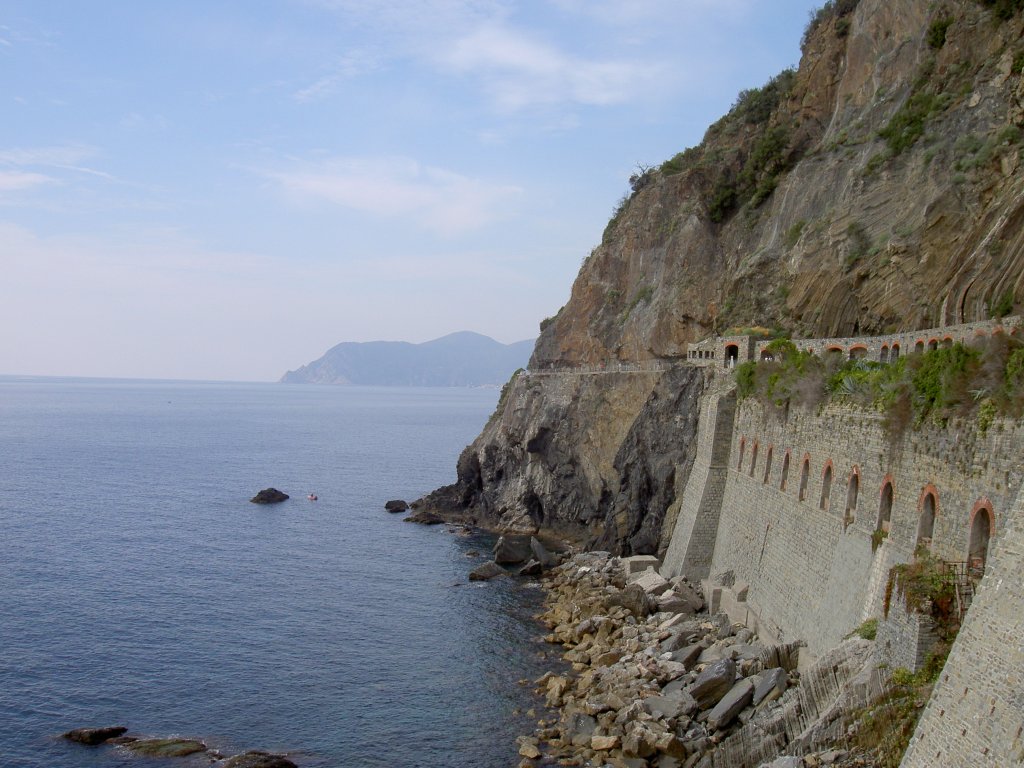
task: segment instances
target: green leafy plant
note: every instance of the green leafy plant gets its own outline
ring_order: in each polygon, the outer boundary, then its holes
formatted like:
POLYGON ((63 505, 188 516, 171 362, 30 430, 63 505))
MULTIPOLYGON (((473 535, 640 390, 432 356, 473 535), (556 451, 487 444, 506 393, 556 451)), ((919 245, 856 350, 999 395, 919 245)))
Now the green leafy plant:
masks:
POLYGON ((926 41, 931 48, 936 50, 940 49, 945 45, 947 32, 953 21, 953 17, 943 17, 933 21, 929 26, 926 37, 926 41))

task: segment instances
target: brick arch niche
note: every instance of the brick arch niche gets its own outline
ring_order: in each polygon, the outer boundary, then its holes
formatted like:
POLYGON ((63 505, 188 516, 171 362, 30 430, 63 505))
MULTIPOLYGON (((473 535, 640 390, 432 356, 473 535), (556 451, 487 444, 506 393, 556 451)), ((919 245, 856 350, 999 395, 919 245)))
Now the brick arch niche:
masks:
POLYGON ((823 469, 822 476, 821 494, 819 501, 819 508, 826 511, 829 509, 832 483, 834 473, 832 460, 827 460, 823 469))
POLYGON ((968 565, 972 576, 979 578, 983 575, 989 556, 990 544, 995 531, 995 525, 994 512, 990 501, 983 497, 976 502, 971 513, 971 521, 968 548, 968 565))
POLYGON ((802 501, 806 499, 807 488, 809 480, 810 460, 810 455, 805 453, 802 461, 798 495, 798 500, 802 501))
POLYGON ((791 460, 791 450, 786 450, 781 471, 780 484, 780 491, 786 492, 791 460))
POLYGON ((929 483, 922 490, 918 505, 919 519, 915 546, 931 549, 934 532, 935 521, 938 513, 938 492, 934 485, 929 483))
POLYGON ((845 508, 844 515, 844 529, 853 523, 855 519, 859 493, 860 477, 860 472, 859 467, 854 466, 851 471, 848 482, 845 508))
POLYGON ((892 509, 894 497, 894 488, 891 475, 886 475, 881 490, 876 530, 889 534, 891 526, 892 509))

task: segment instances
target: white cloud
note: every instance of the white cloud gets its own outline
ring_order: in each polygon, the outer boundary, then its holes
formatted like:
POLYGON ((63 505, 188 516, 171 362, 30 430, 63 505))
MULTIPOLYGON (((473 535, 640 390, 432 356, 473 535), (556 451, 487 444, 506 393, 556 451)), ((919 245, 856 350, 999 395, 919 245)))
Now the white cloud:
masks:
POLYGON ((629 100, 638 82, 653 79, 659 68, 634 62, 589 60, 569 55, 552 46, 531 39, 525 34, 495 25, 481 26, 455 42, 451 49, 440 56, 440 63, 450 70, 479 77, 490 95, 502 110, 514 111, 533 105, 566 102, 587 105, 611 105, 629 100))
POLYGON ((336 92, 343 83, 354 78, 377 71, 380 67, 380 62, 377 56, 367 51, 356 50, 343 55, 330 69, 329 73, 319 78, 310 84, 300 89, 293 94, 293 98, 300 103, 315 101, 329 96, 336 92))
POLYGON ((522 190, 514 186, 489 183, 440 168, 423 165, 409 158, 346 158, 332 160, 312 166, 283 171, 265 172, 264 175, 276 181, 292 196, 302 199, 322 200, 344 208, 385 218, 394 218, 413 222, 424 228, 445 236, 454 236, 478 229, 504 217, 509 207, 521 194, 522 190))
POLYGON ((20 171, 0 171, 0 193, 5 192, 20 191, 43 185, 55 181, 50 177, 42 174, 20 171))

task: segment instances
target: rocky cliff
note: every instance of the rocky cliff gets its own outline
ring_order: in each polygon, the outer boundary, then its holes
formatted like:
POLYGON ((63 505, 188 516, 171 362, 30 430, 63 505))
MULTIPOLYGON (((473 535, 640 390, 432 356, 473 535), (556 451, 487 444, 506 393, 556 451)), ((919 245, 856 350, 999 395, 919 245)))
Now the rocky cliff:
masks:
POLYGON ((1024 123, 1024 22, 1012 3, 916 0, 843 0, 827 4, 808 28, 799 67, 739 96, 731 112, 709 128, 702 143, 631 179, 631 191, 579 273, 569 301, 543 328, 526 375, 511 382, 490 424, 459 461, 458 483, 429 496, 426 504, 486 525, 516 530, 550 529, 625 554, 657 551, 662 521, 675 500, 678 475, 689 471, 695 437, 696 401, 709 375, 698 370, 664 373, 652 364, 683 357, 687 344, 731 327, 772 326, 800 336, 838 336, 888 332, 977 320, 1014 310, 1024 290, 1024 174, 1018 173, 1024 123), (581 374, 580 366, 613 366, 622 362, 640 365, 640 372, 581 374))

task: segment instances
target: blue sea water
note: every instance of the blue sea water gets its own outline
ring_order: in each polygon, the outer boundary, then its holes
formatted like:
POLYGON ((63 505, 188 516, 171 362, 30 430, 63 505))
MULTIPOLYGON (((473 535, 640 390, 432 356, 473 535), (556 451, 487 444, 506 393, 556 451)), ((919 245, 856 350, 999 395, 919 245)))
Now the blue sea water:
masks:
POLYGON ((497 392, 485 390, 314 387, 295 385, 28 379, 0 378, 0 766, 191 766, 204 761, 135 759, 111 747, 85 748, 56 738, 71 727, 124 724, 137 734, 195 736, 227 754, 258 748, 288 752, 300 766, 501 767, 517 764, 514 736, 532 729, 525 711, 538 703, 518 680, 538 676, 548 663, 531 616, 539 608, 539 590, 510 578, 472 586, 465 577, 491 539, 408 524, 382 510, 387 498, 414 498, 453 479, 456 455, 477 434, 495 405, 497 392), (247 502, 256 491, 271 485, 292 495, 284 504, 263 507, 247 502))

